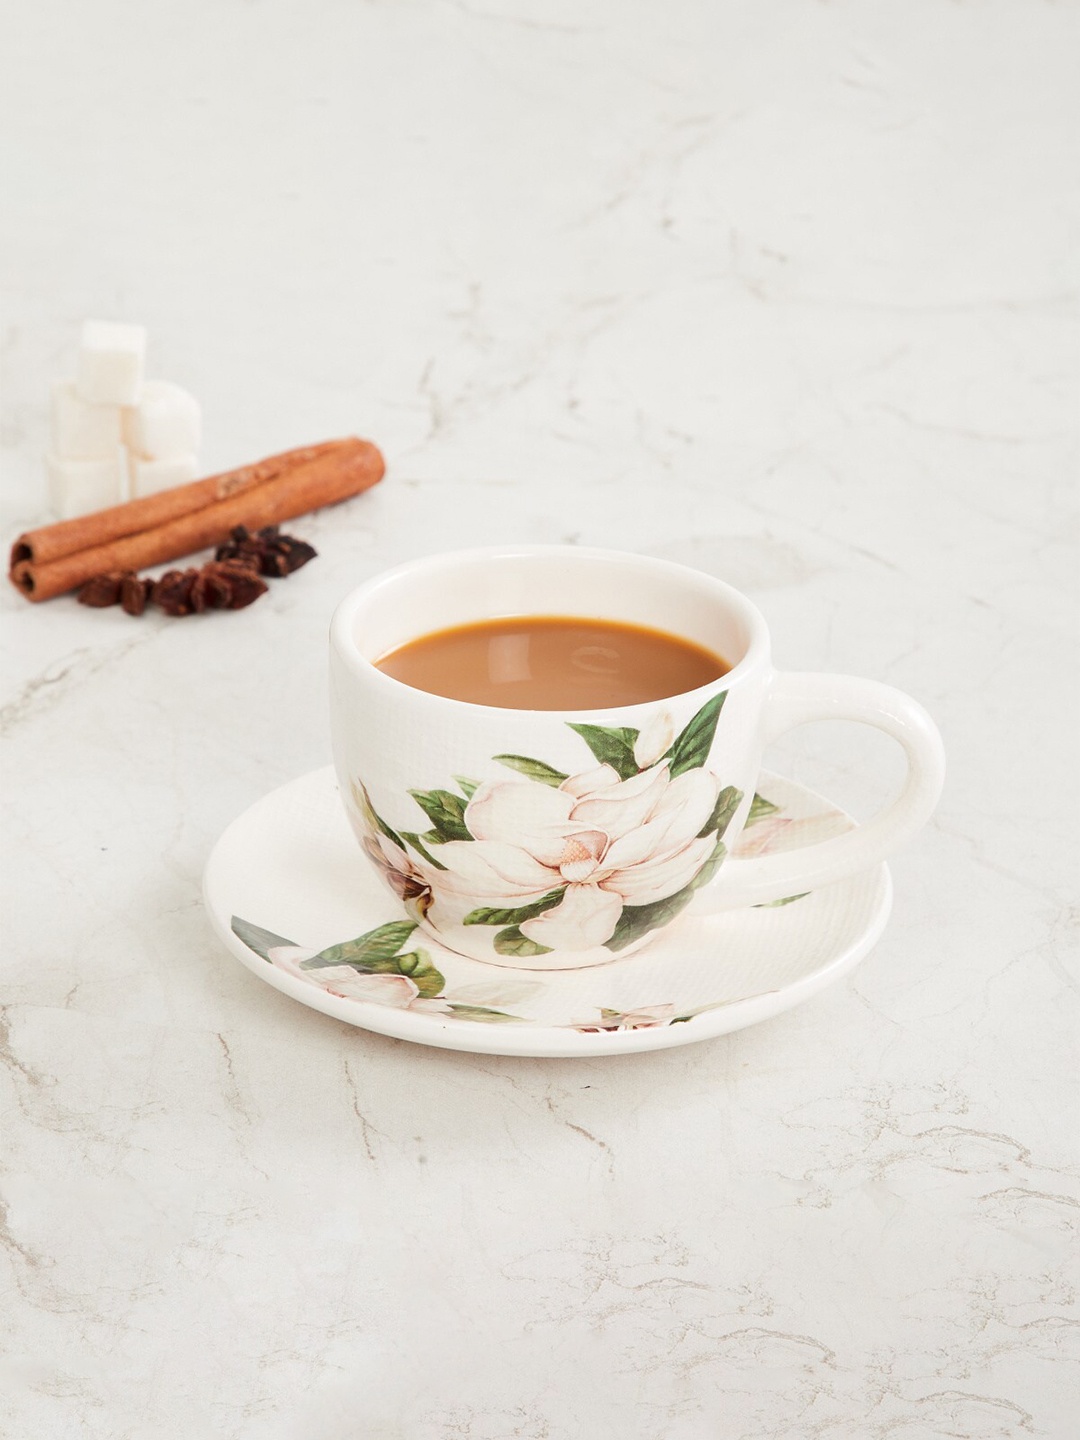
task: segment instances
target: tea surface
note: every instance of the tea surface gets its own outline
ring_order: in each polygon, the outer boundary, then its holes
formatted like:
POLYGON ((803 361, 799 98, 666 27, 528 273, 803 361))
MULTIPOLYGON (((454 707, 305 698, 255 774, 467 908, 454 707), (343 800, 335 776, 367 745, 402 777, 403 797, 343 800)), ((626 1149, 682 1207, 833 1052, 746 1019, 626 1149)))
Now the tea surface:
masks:
POLYGON ((691 690, 722 677, 731 667, 721 658, 688 640, 650 628, 606 620, 553 616, 496 618, 427 634, 388 653, 376 662, 378 669, 411 687, 449 698, 491 707, 545 710, 589 710, 651 702, 691 690))

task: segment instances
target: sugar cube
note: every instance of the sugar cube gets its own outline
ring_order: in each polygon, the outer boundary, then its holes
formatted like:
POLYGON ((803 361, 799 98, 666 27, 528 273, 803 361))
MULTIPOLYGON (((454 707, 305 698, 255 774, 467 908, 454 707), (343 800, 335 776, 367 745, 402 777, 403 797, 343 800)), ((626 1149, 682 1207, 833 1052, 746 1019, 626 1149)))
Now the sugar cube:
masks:
POLYGON ((130 456, 132 496, 136 498, 192 481, 198 476, 198 461, 194 454, 186 454, 163 459, 146 459, 137 455, 130 456))
POLYGON ((77 391, 83 400, 95 404, 131 405, 137 402, 142 384, 146 334, 145 327, 97 321, 88 321, 83 324, 78 366, 77 391))
POLYGON ((124 410, 123 427, 124 440, 133 454, 152 460, 162 460, 197 453, 201 438, 201 413, 199 404, 195 397, 180 386, 169 381, 149 380, 144 383, 138 403, 124 410))
POLYGON ((91 405, 80 397, 73 382, 61 382, 52 387, 52 453, 62 459, 112 459, 122 438, 121 407, 114 405, 91 405))
POLYGON ((95 459, 70 459, 48 453, 46 460, 51 508, 60 519, 68 519, 121 503, 128 496, 128 473, 126 452, 122 446, 115 446, 111 456, 95 459))

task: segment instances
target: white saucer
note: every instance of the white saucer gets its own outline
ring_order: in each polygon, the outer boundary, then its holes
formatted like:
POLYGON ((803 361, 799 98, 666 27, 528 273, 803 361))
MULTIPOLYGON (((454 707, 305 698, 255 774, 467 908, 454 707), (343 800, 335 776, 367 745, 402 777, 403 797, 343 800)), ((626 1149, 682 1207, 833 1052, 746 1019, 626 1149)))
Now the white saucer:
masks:
MULTIPOLYGON (((213 926, 228 949, 260 979, 306 1005, 361 1028, 420 1043, 480 1053, 556 1057, 614 1054, 678 1046, 744 1028, 793 1007, 849 972, 868 953, 884 929, 893 898, 886 865, 784 904, 679 920, 632 956, 589 969, 537 972, 507 970, 455 955, 412 926, 363 855, 345 817, 332 767, 325 767, 275 790, 239 816, 221 836, 207 863, 203 891, 213 926), (389 953, 405 952, 401 972, 371 975, 343 965, 301 971, 304 958, 396 922, 403 938, 389 953)), ((836 807, 793 781, 764 773, 758 791, 774 808, 744 832, 736 849, 777 850, 818 838, 823 828, 844 828, 852 822, 836 807)))

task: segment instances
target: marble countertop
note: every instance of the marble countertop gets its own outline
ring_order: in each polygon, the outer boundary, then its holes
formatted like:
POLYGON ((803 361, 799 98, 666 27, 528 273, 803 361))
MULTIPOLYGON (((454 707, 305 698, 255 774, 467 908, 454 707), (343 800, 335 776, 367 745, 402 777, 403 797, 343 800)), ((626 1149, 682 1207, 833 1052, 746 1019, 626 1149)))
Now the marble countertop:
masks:
MULTIPOLYGON (((22 11, 0 48, 2 156, 4 540, 42 520, 47 385, 72 371, 79 321, 91 315, 148 325, 151 371, 191 387, 205 406, 207 471, 338 433, 369 434, 385 449, 389 475, 373 493, 296 524, 320 558, 246 612, 181 621, 2 598, 5 871, 1 1432, 18 1440, 601 1440, 1017 1438, 1074 1435, 1080 1275, 1068 1263, 1080 1211, 1075 954, 1076 585, 1077 6, 1066 3, 912 4, 490 0, 125 4, 46 0, 22 11), (404 558, 481 541, 597 543, 684 560, 745 588, 771 620, 780 666, 868 674, 916 695, 941 723, 951 770, 937 818, 895 861, 896 911, 877 948, 850 977, 789 1014, 710 1043, 605 1061, 505 1059, 424 1049, 343 1026, 256 982, 211 936, 199 892, 203 862, 224 825, 261 795, 328 760, 325 633, 334 602, 360 579, 404 558)), ((888 742, 826 724, 778 746, 769 761, 865 816, 897 776, 888 742)))

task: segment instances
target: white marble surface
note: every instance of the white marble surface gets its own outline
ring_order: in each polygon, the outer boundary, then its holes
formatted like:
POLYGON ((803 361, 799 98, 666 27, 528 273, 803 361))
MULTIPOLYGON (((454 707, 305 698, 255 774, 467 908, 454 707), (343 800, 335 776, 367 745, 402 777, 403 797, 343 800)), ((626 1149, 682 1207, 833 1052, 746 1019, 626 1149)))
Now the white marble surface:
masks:
MULTIPOLYGON (((379 440, 390 470, 378 492, 297 525, 321 558, 245 613, 174 622, 4 596, 4 1259, 2 1433, 20 1440, 398 1440, 1054 1438, 1076 1434, 1078 1152, 1076 994, 1068 901, 1075 892, 1075 497, 1078 7, 1074 2, 746 3, 504 0, 124 4, 47 0, 7 10, 1 57, 5 540, 41 519, 47 383, 72 371, 78 322, 99 315, 148 325, 151 371, 189 386, 204 403, 208 468, 351 430, 379 440), (937 821, 895 862, 896 916, 882 943, 851 978, 790 1015, 710 1044, 606 1062, 512 1061, 424 1050, 343 1027, 256 983, 209 935, 198 892, 205 855, 227 821, 269 789, 327 760, 324 635, 333 603, 352 583, 399 559, 466 542, 525 538, 606 543, 687 560, 746 587, 773 623, 779 664, 871 674, 911 691, 942 723, 952 768, 937 821)), ((822 726, 769 758, 866 814, 897 773, 886 743, 822 726)))

